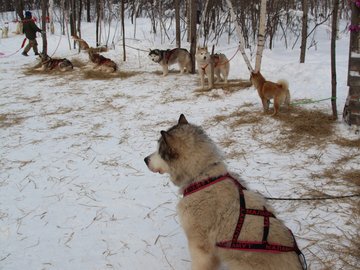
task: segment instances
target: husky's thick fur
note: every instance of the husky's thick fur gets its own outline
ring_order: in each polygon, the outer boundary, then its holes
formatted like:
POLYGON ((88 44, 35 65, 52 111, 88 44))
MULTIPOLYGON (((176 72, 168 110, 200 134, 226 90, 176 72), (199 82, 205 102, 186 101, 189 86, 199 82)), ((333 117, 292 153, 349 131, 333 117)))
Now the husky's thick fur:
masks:
MULTIPOLYGON (((211 55, 210 54, 207 47, 198 47, 195 56, 200 77, 201 81, 201 86, 204 90, 205 84, 205 75, 208 77, 209 85, 213 85, 213 82, 211 81, 210 66, 211 55)), ((216 82, 220 82, 223 79, 226 84, 227 82, 229 73, 230 65, 229 61, 224 54, 214 54, 214 74, 216 77, 216 82)))
MULTIPOLYGON (((296 252, 255 252, 248 250, 240 250, 219 247, 218 243, 232 237, 238 221, 241 210, 239 200, 240 196, 234 181, 239 182, 230 177, 222 156, 214 144, 201 128, 189 123, 182 114, 177 124, 166 131, 161 131, 161 136, 158 142, 158 150, 144 159, 151 172, 168 173, 173 183, 180 188, 180 192, 188 190, 190 186, 202 184, 203 180, 223 176, 223 181, 210 185, 180 199, 177 208, 181 223, 187 237, 192 261, 192 270, 213 270, 218 269, 221 263, 226 264, 230 270, 248 269, 265 270, 298 270, 303 268, 296 252)), ((247 215, 244 222, 238 239, 247 243, 247 241, 261 241, 263 235, 264 217, 247 215)), ((280 220, 270 216, 269 221, 268 242, 276 243, 289 246, 295 245, 295 240, 290 232, 280 220)), ((245 189, 243 192, 246 209, 272 209, 267 206, 264 198, 260 195, 245 189)))
POLYGON ((41 60, 41 69, 44 71, 58 70, 63 71, 73 70, 73 65, 70 60, 69 60, 65 58, 52 58, 46 54, 40 53, 39 56, 41 60))
POLYGON ((280 105, 285 104, 288 108, 290 104, 290 94, 289 89, 288 82, 284 80, 280 80, 276 83, 269 81, 267 81, 259 71, 257 72, 252 72, 250 79, 253 84, 257 90, 262 102, 263 108, 265 113, 269 108, 270 99, 274 99, 274 111, 272 115, 275 116, 280 110, 280 105))
POLYGON ((169 66, 178 63, 180 70, 181 75, 185 72, 189 73, 192 69, 191 60, 191 56, 189 52, 185 49, 181 48, 174 48, 176 49, 168 50, 161 50, 157 49, 151 50, 150 51, 148 56, 153 62, 158 63, 162 66, 163 72, 163 76, 167 76, 169 72, 169 66))
POLYGON ((117 64, 112 60, 103 56, 96 52, 96 48, 89 48, 88 51, 90 61, 97 65, 95 66, 101 70, 108 72, 115 72, 117 69, 117 64))

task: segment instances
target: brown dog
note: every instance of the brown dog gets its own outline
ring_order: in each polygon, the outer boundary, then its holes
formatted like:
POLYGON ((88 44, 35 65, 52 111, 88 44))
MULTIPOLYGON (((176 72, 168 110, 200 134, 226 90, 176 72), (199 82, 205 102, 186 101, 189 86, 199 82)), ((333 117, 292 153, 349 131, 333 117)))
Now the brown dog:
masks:
POLYGON ((88 50, 90 47, 86 41, 80 38, 76 35, 73 35, 72 38, 79 44, 80 50, 88 50))
POLYGON ((262 101, 264 112, 266 112, 269 108, 270 99, 274 99, 274 111, 272 115, 274 116, 280 111, 280 106, 284 103, 288 107, 290 104, 290 93, 288 87, 288 82, 284 80, 280 80, 276 83, 268 81, 264 78, 260 72, 252 72, 250 79, 253 84, 257 90, 260 97, 262 101))
POLYGON ((117 69, 117 64, 113 61, 112 60, 101 55, 95 52, 96 49, 90 48, 89 48, 88 52, 90 61, 94 63, 99 68, 105 71, 110 72, 115 72, 117 69))

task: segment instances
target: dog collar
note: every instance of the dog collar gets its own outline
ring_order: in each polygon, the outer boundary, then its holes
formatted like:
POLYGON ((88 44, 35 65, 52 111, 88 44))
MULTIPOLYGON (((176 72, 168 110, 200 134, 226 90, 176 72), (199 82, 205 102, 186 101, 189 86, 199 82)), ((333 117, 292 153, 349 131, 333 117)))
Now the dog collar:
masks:
POLYGON ((183 194, 184 197, 189 195, 193 193, 208 187, 212 185, 228 179, 235 181, 239 184, 242 189, 247 189, 244 187, 234 178, 228 173, 224 174, 226 175, 222 175, 215 177, 206 179, 199 182, 196 182, 191 184, 184 189, 183 194))

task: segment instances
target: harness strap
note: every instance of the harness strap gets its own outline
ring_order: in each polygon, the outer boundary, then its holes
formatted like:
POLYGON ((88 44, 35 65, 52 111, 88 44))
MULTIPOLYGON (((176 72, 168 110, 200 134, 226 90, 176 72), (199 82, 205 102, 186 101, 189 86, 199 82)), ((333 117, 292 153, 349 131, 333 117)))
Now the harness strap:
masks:
POLYGON ((238 220, 231 240, 220 241, 216 243, 216 246, 220 248, 260 252, 280 253, 281 252, 296 252, 303 269, 307 269, 307 265, 303 254, 298 247, 296 240, 290 229, 289 231, 293 239, 293 246, 286 246, 281 244, 268 242, 268 238, 270 227, 270 218, 276 218, 274 214, 269 211, 263 206, 263 210, 255 209, 247 209, 244 193, 245 188, 233 177, 227 173, 227 174, 217 177, 207 179, 200 182, 195 182, 184 189, 183 196, 187 196, 193 193, 225 180, 230 179, 238 189, 240 208, 238 220), (263 227, 263 232, 262 241, 242 241, 238 239, 245 220, 246 215, 264 216, 263 227))
POLYGON ((171 56, 174 52, 176 49, 171 49, 173 50, 167 50, 164 52, 165 56, 166 63, 167 65, 169 61, 171 56))
MULTIPOLYGON (((214 63, 214 67, 217 67, 219 64, 220 58, 218 54, 215 54, 214 57, 214 61, 215 59, 214 63)), ((204 72, 205 70, 209 64, 209 63, 201 67, 204 72)))

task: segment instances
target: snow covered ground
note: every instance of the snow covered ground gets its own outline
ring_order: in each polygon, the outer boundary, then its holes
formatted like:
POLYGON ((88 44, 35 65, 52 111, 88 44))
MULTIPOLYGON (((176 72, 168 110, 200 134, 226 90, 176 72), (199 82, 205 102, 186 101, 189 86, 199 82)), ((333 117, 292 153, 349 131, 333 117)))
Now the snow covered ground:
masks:
MULTIPOLYGON (((148 59, 146 52, 127 48, 127 62, 122 62, 122 51, 118 41, 115 49, 103 54, 117 61, 121 72, 130 74, 106 79, 86 77, 91 65, 78 65, 73 72, 47 74, 31 70, 38 62, 34 56, 24 57, 19 52, 11 56, 20 46, 24 37, 11 34, 9 38, 0 40, 0 129, 0 270, 38 269, 123 269, 127 270, 154 269, 190 269, 190 259, 185 238, 176 215, 177 190, 165 175, 155 175, 148 170, 143 161, 144 157, 155 150, 160 130, 166 129, 176 122, 180 113, 184 113, 190 122, 203 126, 214 141, 222 147, 231 171, 241 174, 250 187, 269 197, 303 197, 311 188, 334 196, 357 193, 357 187, 347 185, 341 178, 334 183, 325 179, 314 180, 313 175, 329 168, 360 169, 359 146, 343 147, 333 143, 308 147, 296 147, 288 151, 277 150, 266 143, 281 135, 282 126, 280 121, 262 113, 259 96, 253 87, 237 91, 215 90, 199 94, 193 90, 199 87, 198 75, 179 75, 176 71, 163 78, 160 74, 161 67, 148 59), (259 124, 230 125, 237 118, 231 114, 240 110, 245 115, 259 115, 265 119, 259 124), (346 163, 338 164, 340 158, 352 156, 346 163), (220 115, 224 120, 218 121, 220 115)), ((311 269, 347 269, 354 269, 339 259, 345 255, 341 249, 350 245, 351 239, 359 239, 359 219, 355 219, 352 206, 359 198, 314 202, 271 201, 272 206, 294 233, 311 269)), ((272 51, 265 49, 262 67, 266 79, 277 81, 280 77, 289 80, 293 100, 308 99, 317 100, 331 98, 330 63, 330 43, 328 27, 320 26, 316 46, 307 51, 306 64, 298 64, 299 49, 287 50, 279 43, 272 51)), ((342 112, 347 94, 348 33, 342 33, 337 43, 338 111, 342 112)), ((48 36, 49 54, 88 64, 87 53, 70 50, 67 38, 58 34, 48 36)), ((149 33, 150 23, 144 19, 138 19, 136 39, 128 38, 128 45, 145 50, 156 47, 171 48, 175 45, 162 44, 149 33)), ((238 53, 231 63, 230 79, 249 79, 249 72, 238 53)), ((359 135, 342 122, 340 116, 333 135, 340 139, 359 140, 359 135)), ((230 43, 222 42, 216 49, 231 57, 236 51, 237 37, 230 43)), ((316 109, 331 114, 330 100, 303 105, 304 109, 316 109)), ((83 24, 83 38, 94 46, 94 24, 83 24)), ((127 36, 132 37, 133 26, 128 25, 127 36)), ((356 257, 349 256, 349 261, 356 266, 356 257)))

